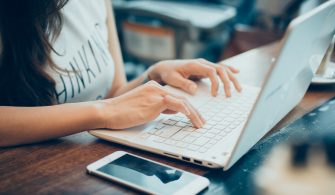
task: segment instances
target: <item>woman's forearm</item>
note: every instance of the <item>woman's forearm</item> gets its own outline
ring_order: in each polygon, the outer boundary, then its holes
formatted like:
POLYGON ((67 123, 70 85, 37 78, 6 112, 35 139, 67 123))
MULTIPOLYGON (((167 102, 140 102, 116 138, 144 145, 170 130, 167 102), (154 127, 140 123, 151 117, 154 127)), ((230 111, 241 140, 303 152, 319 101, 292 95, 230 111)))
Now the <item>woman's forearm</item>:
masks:
POLYGON ((111 98, 119 96, 141 85, 141 84, 145 84, 143 83, 148 80, 147 73, 146 71, 145 73, 133 80, 120 86, 113 91, 112 91, 108 94, 107 98, 111 98))
POLYGON ((95 102, 88 102, 84 103, 79 103, 40 107, 10 107, 0 106, 0 147, 29 143, 60 137, 87 130, 103 127, 102 118, 99 107, 99 103, 95 102))

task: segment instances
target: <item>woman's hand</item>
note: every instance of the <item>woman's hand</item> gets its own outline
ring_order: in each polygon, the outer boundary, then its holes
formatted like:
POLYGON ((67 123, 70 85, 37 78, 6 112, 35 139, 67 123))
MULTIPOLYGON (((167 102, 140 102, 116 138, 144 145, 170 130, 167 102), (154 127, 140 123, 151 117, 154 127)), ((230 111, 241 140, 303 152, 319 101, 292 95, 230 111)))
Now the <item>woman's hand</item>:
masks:
POLYGON ((174 95, 168 92, 160 85, 154 81, 147 82, 148 83, 138 87, 118 97, 112 99, 108 99, 100 101, 100 109, 102 110, 103 122, 105 124, 103 128, 116 129, 122 129, 144 124, 158 117, 161 113, 170 114, 174 114, 180 112, 190 119, 190 120, 197 129, 204 125, 204 120, 194 107, 185 99, 174 95))
POLYGON ((211 81, 211 92, 213 96, 217 96, 219 84, 218 76, 223 83, 226 96, 229 97, 231 96, 231 90, 230 83, 231 81, 238 92, 242 91, 241 87, 234 75, 239 72, 235 68, 223 65, 218 65, 203 59, 197 59, 193 60, 174 60, 162 61, 158 63, 151 67, 148 71, 148 77, 160 83, 164 83, 181 89, 191 94, 195 93, 197 89, 197 84, 192 80, 197 80, 208 77, 211 81))

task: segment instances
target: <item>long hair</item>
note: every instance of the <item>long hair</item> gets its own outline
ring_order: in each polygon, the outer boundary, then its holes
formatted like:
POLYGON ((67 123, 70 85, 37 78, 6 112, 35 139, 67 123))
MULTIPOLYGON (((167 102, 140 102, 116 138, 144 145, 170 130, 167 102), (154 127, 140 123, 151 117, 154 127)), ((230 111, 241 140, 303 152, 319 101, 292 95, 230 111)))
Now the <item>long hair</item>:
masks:
POLYGON ((66 4, 68 0, 0 0, 0 93, 0 105, 5 106, 44 106, 54 104, 55 100, 54 94, 55 88, 55 82, 46 72, 46 65, 56 67, 51 58, 51 52, 53 49, 51 43, 60 33, 62 26, 62 16, 60 12, 61 8, 66 4))

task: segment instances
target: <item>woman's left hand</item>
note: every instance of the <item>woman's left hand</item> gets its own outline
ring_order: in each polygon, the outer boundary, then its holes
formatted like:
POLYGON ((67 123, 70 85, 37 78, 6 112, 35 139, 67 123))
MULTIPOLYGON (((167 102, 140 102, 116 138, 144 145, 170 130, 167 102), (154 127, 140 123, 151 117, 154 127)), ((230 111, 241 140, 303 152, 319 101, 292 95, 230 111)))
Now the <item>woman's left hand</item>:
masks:
POLYGON ((159 62, 153 66, 148 70, 148 75, 149 79, 157 81, 157 82, 167 84, 181 89, 193 95, 197 90, 197 86, 194 80, 198 80, 206 77, 210 79, 211 83, 211 92, 213 96, 217 96, 219 84, 218 76, 223 84, 225 93, 227 97, 231 97, 231 89, 230 84, 232 83, 236 89, 239 93, 242 89, 238 81, 234 75, 240 71, 232 67, 223 65, 216 64, 208 61, 204 59, 195 59, 193 60, 171 60, 163 61, 159 62))

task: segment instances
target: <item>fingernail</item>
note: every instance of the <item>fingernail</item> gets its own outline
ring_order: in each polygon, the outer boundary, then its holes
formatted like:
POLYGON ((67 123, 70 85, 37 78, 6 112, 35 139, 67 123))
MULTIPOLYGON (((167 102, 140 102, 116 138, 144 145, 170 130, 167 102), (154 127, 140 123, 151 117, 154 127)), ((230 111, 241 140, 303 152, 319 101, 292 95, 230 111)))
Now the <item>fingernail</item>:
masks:
POLYGON ((200 119, 198 122, 199 128, 200 128, 204 125, 202 121, 200 119))
POLYGON ((194 84, 190 84, 188 88, 191 93, 195 93, 196 91, 197 86, 194 84))
POLYGON ((196 121, 194 125, 195 128, 201 128, 201 122, 200 121, 196 121))
POLYGON ((189 109, 186 108, 185 111, 185 115, 188 116, 191 114, 189 110, 189 109))

